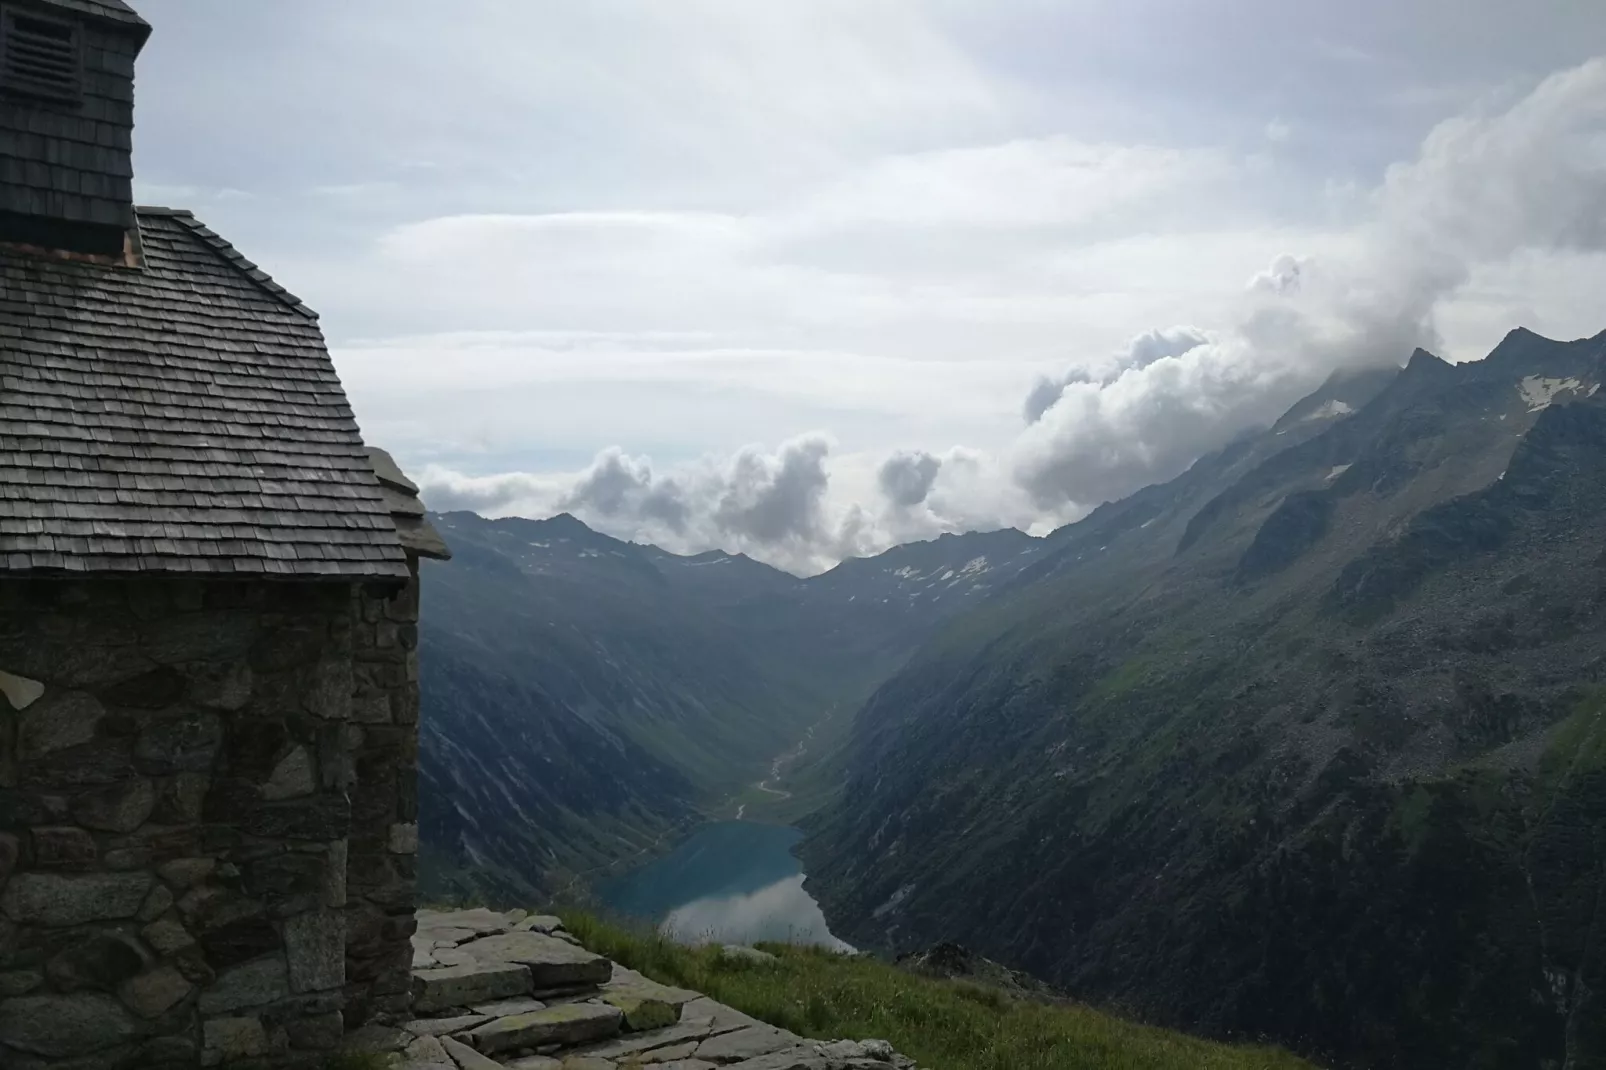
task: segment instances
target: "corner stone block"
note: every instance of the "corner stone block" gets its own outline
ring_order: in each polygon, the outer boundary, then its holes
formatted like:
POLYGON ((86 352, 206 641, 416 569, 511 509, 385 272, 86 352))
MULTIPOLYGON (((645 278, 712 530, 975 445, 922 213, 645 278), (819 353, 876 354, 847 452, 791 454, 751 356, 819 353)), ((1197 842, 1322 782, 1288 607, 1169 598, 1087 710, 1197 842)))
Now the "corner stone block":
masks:
POLYGON ((73 876, 38 873, 25 873, 14 876, 0 898, 0 912, 18 923, 52 926, 69 926, 94 921, 132 919, 144 903, 152 882, 150 875, 143 873, 120 873, 73 876))
POLYGON ((292 992, 303 993, 339 988, 345 983, 345 916, 337 911, 310 911, 285 921, 284 928, 289 981, 292 992))

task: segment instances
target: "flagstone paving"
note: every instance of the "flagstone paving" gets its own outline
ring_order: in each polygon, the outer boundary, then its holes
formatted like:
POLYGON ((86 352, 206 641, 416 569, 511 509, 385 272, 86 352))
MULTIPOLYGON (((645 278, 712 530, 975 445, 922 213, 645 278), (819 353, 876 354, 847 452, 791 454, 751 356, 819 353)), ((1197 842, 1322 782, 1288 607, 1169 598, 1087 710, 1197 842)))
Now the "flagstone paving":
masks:
POLYGON ((482 909, 418 912, 414 948, 413 994, 415 1019, 399 1030, 370 1030, 361 1046, 400 1053, 399 1070, 900 1070, 914 1070, 914 1063, 880 1040, 819 1042, 766 1024, 693 991, 661 984, 585 950, 556 917, 482 909))

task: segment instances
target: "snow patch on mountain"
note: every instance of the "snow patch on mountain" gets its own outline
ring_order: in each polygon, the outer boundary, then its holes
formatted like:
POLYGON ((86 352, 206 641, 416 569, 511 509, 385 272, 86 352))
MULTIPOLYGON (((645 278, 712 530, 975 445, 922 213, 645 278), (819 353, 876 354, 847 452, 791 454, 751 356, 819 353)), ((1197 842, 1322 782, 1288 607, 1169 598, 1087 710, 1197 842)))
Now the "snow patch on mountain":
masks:
MULTIPOLYGON (((1578 378, 1557 378, 1537 376, 1527 376, 1518 385, 1517 390, 1528 408, 1528 412, 1537 412, 1549 406, 1558 394, 1564 393, 1581 392, 1583 384, 1578 378)), ((1592 387, 1585 396, 1592 395, 1598 387, 1592 387)))
POLYGON ((1330 399, 1303 418, 1306 422, 1324 419, 1328 419, 1351 414, 1354 410, 1352 406, 1342 400, 1330 399))

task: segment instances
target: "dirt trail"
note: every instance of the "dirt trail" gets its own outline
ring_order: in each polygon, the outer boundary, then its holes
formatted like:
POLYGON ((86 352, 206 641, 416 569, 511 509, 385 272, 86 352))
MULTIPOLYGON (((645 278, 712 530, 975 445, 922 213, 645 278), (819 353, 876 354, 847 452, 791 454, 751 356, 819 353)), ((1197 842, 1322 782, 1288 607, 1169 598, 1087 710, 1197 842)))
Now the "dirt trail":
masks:
MULTIPOLYGON (((772 760, 769 777, 754 784, 755 788, 780 800, 792 798, 792 792, 772 786, 778 782, 784 773, 786 767, 799 761, 807 752, 809 743, 814 739, 816 729, 833 718, 837 708, 834 704, 829 711, 817 722, 807 728, 805 735, 795 746, 772 760)), ((747 803, 743 802, 739 807, 735 819, 740 820, 744 819, 747 803)))

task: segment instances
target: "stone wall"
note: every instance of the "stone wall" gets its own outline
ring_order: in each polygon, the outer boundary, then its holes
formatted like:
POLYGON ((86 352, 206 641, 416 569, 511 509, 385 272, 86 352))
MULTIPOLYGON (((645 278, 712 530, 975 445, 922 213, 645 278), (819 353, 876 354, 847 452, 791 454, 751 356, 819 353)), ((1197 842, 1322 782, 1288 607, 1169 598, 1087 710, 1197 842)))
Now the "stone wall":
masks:
POLYGON ((404 588, 357 588, 352 641, 356 690, 352 709, 355 778, 352 788, 352 820, 348 852, 346 960, 347 982, 346 1015, 348 1025, 404 1018, 408 1009, 418 833, 416 788, 418 698, 417 628, 419 601, 417 558, 410 555, 412 579, 404 588))
POLYGON ((408 691, 416 589, 388 598, 349 585, 136 579, 84 583, 0 579, 0 752, 0 1064, 11 1070, 41 1067, 188 1067, 244 1060, 268 1066, 310 1064, 340 1041, 349 951, 372 1001, 389 994, 390 943, 405 948, 410 927, 413 702, 395 697, 408 691), (382 918, 377 936, 367 929, 376 911, 382 918), (348 906, 348 883, 361 890, 348 906))

